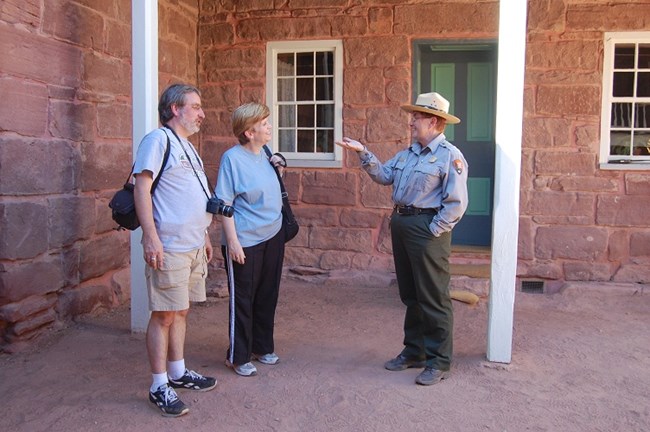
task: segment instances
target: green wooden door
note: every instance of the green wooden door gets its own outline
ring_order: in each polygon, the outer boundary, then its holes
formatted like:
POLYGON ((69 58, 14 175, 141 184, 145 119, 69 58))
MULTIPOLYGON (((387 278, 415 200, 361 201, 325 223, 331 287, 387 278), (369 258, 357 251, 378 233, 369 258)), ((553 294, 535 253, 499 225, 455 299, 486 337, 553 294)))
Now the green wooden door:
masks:
POLYGON ((441 94, 450 101, 450 112, 462 119, 460 124, 447 126, 445 132, 446 138, 462 151, 469 165, 468 189, 469 193, 469 205, 466 213, 461 222, 453 229, 452 244, 486 246, 491 245, 491 240, 495 150, 494 132, 496 100, 496 49, 493 44, 477 45, 438 45, 420 43, 416 45, 416 82, 414 86, 415 94, 435 91, 441 94))

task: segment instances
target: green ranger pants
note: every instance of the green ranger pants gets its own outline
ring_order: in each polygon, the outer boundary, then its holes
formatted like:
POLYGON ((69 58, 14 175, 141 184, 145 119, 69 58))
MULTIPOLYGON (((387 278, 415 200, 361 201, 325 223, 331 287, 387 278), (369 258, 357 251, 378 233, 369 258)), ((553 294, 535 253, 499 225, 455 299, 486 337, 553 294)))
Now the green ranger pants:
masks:
POLYGON ((404 324, 404 348, 401 354, 410 359, 426 360, 426 364, 439 370, 446 371, 450 369, 453 346, 453 312, 449 289, 450 276, 449 265, 449 258, 451 251, 451 233, 447 232, 438 237, 433 236, 429 228, 433 215, 429 214, 413 215, 401 215, 393 213, 391 220, 391 232, 394 260, 400 297, 406 308, 404 324))

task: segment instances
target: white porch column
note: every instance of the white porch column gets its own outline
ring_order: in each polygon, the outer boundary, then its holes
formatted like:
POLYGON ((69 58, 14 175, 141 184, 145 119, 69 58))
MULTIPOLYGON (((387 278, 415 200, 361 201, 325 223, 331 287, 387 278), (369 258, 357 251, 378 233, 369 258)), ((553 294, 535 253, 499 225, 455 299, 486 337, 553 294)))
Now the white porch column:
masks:
MULTIPOLYGON (((133 122, 132 133, 133 157, 135 158, 137 148, 144 135, 158 126, 158 115, 157 111, 158 95, 158 0, 133 0, 132 5, 132 101, 133 111, 132 116, 133 122)), ((143 252, 141 242, 142 231, 139 229, 131 233, 131 328, 132 332, 145 332, 149 320, 148 299, 144 274, 144 267, 143 252)))
POLYGON ((498 67, 496 124, 496 146, 495 187, 492 242, 491 283, 488 311, 487 360, 496 362, 510 363, 512 356, 513 319, 516 279, 519 215, 519 198, 521 163, 521 152, 525 61, 527 0, 501 0, 499 16, 498 67))

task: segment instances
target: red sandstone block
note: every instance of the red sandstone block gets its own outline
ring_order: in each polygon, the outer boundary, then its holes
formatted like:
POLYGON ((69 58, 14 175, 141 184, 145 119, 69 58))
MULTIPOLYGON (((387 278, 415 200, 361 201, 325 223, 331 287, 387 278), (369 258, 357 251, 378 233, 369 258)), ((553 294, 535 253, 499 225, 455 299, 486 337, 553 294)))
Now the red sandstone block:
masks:
POLYGON ((78 169, 81 163, 78 152, 70 143, 63 141, 49 141, 13 139, 4 141, 0 147, 0 193, 14 195, 31 195, 53 193, 68 193, 78 187, 77 180, 78 169), (51 167, 57 167, 54 171, 51 167))
POLYGON ((84 103, 77 103, 65 101, 51 101, 50 106, 51 115, 49 127, 49 131, 53 136, 74 141, 91 141, 95 136, 94 132, 95 128, 96 110, 94 104, 84 103))
POLYGON ((64 281, 60 262, 58 261, 59 257, 53 257, 49 256, 39 260, 23 262, 0 263, 0 304, 4 304, 16 302, 34 295, 38 296, 55 292, 63 287, 64 281))
POLYGON ((27 202, 5 202, 0 204, 0 238, 0 259, 23 259, 35 257, 47 251, 48 225, 48 216, 46 206, 37 203, 27 202))
POLYGON ((40 26, 41 18, 41 2, 38 0, 4 0, 4 4, 0 8, 0 20, 8 23, 15 24, 19 23, 24 24, 30 27, 37 28, 40 26))
POLYGON ((408 141, 410 130, 408 124, 408 114, 402 110, 398 105, 385 108, 368 108, 368 115, 367 137, 369 142, 383 142, 400 141, 404 142, 408 141))
POLYGON ((6 321, 10 323, 14 323, 23 320, 29 316, 51 308, 56 302, 57 296, 54 294, 43 296, 33 296, 18 302, 10 303, 1 307, 0 308, 0 320, 6 321))
POLYGON ((384 101, 384 81, 381 69, 377 68, 354 68, 346 71, 346 76, 343 84, 346 104, 357 105, 371 105, 382 104, 384 101))
POLYGON ((391 192, 392 188, 389 186, 385 186, 374 182, 365 172, 361 172, 360 175, 361 186, 360 191, 360 199, 363 206, 367 208, 389 209, 392 208, 391 192))
POLYGON ((650 220, 648 216, 650 213, 650 196, 646 195, 645 196, 635 195, 630 196, 616 195, 608 195, 598 197, 596 212, 596 220, 599 225, 624 226, 640 228, 645 227, 650 227, 650 220))
MULTIPOLYGON (((88 53, 83 56, 83 72, 84 88, 92 92, 111 95, 112 97, 119 96, 130 96, 131 92, 131 66, 130 61, 105 56, 101 56, 96 53, 88 53)), ((189 67, 190 65, 186 63, 183 67, 189 67)))
POLYGON ((363 228, 377 228, 381 226, 382 221, 385 216, 385 211, 350 209, 345 208, 341 210, 340 220, 340 224, 342 227, 363 228))
POLYGON ((578 177, 571 175, 554 178, 552 179, 549 188, 552 190, 560 191, 593 192, 617 192, 619 189, 619 181, 612 178, 593 177, 585 176, 578 177))
POLYGON ((121 236, 105 236, 94 238, 81 244, 79 256, 80 261, 79 266, 79 277, 81 282, 97 277, 101 276, 116 268, 120 268, 129 262, 130 257, 129 252, 129 239, 121 236))
POLYGON ((498 26, 498 2, 494 1, 490 3, 480 2, 449 2, 445 3, 400 5, 395 7, 394 30, 395 34, 420 35, 426 35, 430 37, 434 35, 450 33, 496 33, 498 26), (422 17, 429 17, 428 21, 422 17))
POLYGON ((541 41, 528 43, 526 49, 527 59, 526 64, 528 68, 549 69, 562 69, 569 70, 574 74, 584 70, 589 71, 597 71, 600 67, 600 62, 598 54, 602 41, 600 39, 596 40, 582 40, 574 40, 543 42, 541 41))
POLYGON ((324 227, 332 227, 338 225, 338 217, 337 210, 330 206, 299 205, 295 207, 294 212, 302 228, 303 227, 315 226, 324 227))
POLYGON ((569 259, 576 260, 597 261, 606 259, 607 246, 608 242, 608 234, 606 228, 588 227, 574 227, 554 226, 552 227, 539 227, 536 232, 535 257, 543 259, 569 259))
POLYGON ((647 195, 650 188, 650 175, 646 174, 628 173, 624 177, 625 185, 625 191, 627 195, 647 195))
POLYGON ((607 2, 604 4, 596 4, 599 2, 591 2, 591 4, 576 4, 567 6, 566 19, 566 28, 572 30, 581 31, 590 30, 601 31, 605 30, 610 31, 620 31, 647 30, 648 16, 648 7, 647 3, 640 4, 635 4, 631 2, 621 2, 621 4, 610 4, 607 2))
POLYGON ((59 300, 57 306, 57 312, 63 317, 69 317, 91 312, 101 306, 109 307, 114 305, 112 288, 107 285, 91 285, 63 291, 59 296, 59 300))
POLYGON ((523 147, 530 148, 542 148, 546 149, 552 147, 571 147, 571 120, 560 118, 526 118, 523 124, 523 147))
POLYGON ((332 270, 349 269, 351 266, 354 253, 349 252, 335 251, 326 251, 322 254, 319 266, 320 268, 326 270, 332 270))
POLYGON ((376 35, 379 34, 389 34, 392 32, 393 16, 392 8, 383 7, 368 8, 368 33, 376 35))
POLYGON ((596 171, 596 155, 587 153, 544 151, 539 150, 536 154, 535 161, 535 173, 539 175, 586 175, 584 176, 594 175, 596 171))
POLYGON ((110 20, 106 20, 106 52, 115 57, 127 59, 131 59, 131 52, 132 36, 131 27, 120 21, 120 22, 110 20))
POLYGON ((600 113, 600 88, 597 86, 573 86, 551 85, 541 85, 538 89, 537 98, 535 108, 536 114, 548 114, 556 116, 598 116, 600 113))
POLYGON ((56 320, 56 312, 51 309, 47 310, 29 317, 22 321, 14 325, 12 329, 13 334, 20 337, 40 329, 44 326, 53 322, 56 320))
POLYGON ((302 201, 306 203, 313 204, 342 205, 355 205, 357 194, 357 176, 352 173, 348 173, 320 171, 304 171, 302 175, 302 201))
POLYGON ((109 104, 101 104, 97 105, 97 132, 100 137, 111 138, 123 138, 130 139, 132 135, 132 106, 125 104, 111 103, 109 104))
POLYGON ((45 85, 33 83, 15 78, 0 78, 0 93, 2 96, 2 102, 0 105, 0 130, 11 131, 24 136, 42 137, 45 133, 47 128, 48 112, 48 91, 45 85))
POLYGON ((530 198, 525 208, 525 214, 530 215, 557 216, 573 216, 592 215, 594 203, 596 198, 593 194, 546 191, 534 191, 530 193, 530 198))
POLYGON ((564 1, 556 0, 537 0, 528 3, 528 27, 529 31, 561 31, 565 26, 565 20, 566 6, 564 1))
POLYGON ((625 264, 620 267, 612 279, 612 280, 616 282, 620 282, 640 284, 645 284, 650 283, 650 267, 645 263, 640 265, 636 264, 625 264))
MULTIPOLYGON (((43 3, 45 7, 42 19, 42 28, 44 33, 53 35, 57 39, 61 39, 69 42, 96 50, 102 50, 104 47, 104 19, 101 14, 91 8, 83 7, 76 3, 66 0, 50 0, 43 3)), ((97 7, 94 3, 93 7, 97 7)))
POLYGON ((339 38, 344 37, 348 38, 352 37, 365 35, 368 31, 366 18, 361 16, 333 16, 331 20, 331 36, 339 38))
POLYGON ((212 23, 199 26, 199 46, 208 48, 215 47, 229 47, 233 45, 235 41, 235 29, 231 23, 212 23))
POLYGON ((132 155, 130 143, 103 142, 96 141, 81 144, 81 150, 83 161, 83 167, 80 180, 82 191, 91 191, 120 188, 127 178, 132 165, 132 155))
POLYGON ((80 77, 81 54, 80 49, 52 39, 40 36, 12 27, 0 26, 0 52, 6 60, 10 57, 11 61, 2 61, 2 69, 3 73, 31 79, 48 84, 54 84, 69 87, 79 87, 81 82, 80 77), (47 67, 34 67, 35 59, 47 60, 47 67))
POLYGON ((371 230, 366 229, 338 228, 325 228, 315 227, 311 229, 310 240, 310 247, 317 249, 340 251, 368 252, 375 249, 373 243, 373 238, 371 230))
POLYGON ((633 232, 630 236, 630 256, 637 260, 642 260, 646 262, 650 261, 650 232, 644 231, 639 232, 633 232))
POLYGON ((615 271, 617 266, 611 263, 605 262, 598 262, 594 263, 586 262, 566 262, 564 265, 565 280, 570 281, 602 281, 600 282, 610 281, 615 271))
POLYGON ((90 196, 86 197, 85 196, 65 196, 53 197, 48 200, 49 205, 48 212, 50 221, 49 232, 50 233, 48 245, 50 249, 56 249, 70 245, 79 240, 87 239, 94 234, 96 224, 95 209, 95 198, 90 196))

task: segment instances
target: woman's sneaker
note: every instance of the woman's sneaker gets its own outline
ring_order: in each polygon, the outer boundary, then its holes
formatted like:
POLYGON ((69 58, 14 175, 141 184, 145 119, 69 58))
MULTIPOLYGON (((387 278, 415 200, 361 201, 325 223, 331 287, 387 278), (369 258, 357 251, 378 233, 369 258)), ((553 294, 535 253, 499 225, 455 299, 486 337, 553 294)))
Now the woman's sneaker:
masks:
POLYGON ((173 388, 166 384, 164 384, 158 388, 155 392, 149 392, 149 400, 161 410, 163 416, 170 417, 177 417, 188 413, 189 409, 178 397, 173 388))
POLYGON ((185 369, 185 374, 176 380, 169 378, 169 385, 174 388, 195 390, 202 391, 208 391, 216 387, 217 381, 215 378, 204 376, 192 370, 185 369))
POLYGON ((269 353, 267 354, 261 355, 253 354, 253 358, 261 363, 269 365, 273 365, 277 364, 280 360, 278 356, 274 353, 269 353))
POLYGON ((240 365, 236 365, 232 364, 228 359, 225 363, 229 368, 232 368, 238 375, 243 376, 253 376, 257 374, 257 370, 255 366, 250 362, 240 365))

